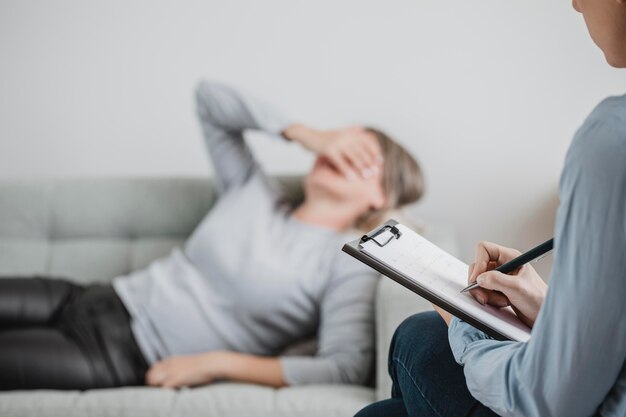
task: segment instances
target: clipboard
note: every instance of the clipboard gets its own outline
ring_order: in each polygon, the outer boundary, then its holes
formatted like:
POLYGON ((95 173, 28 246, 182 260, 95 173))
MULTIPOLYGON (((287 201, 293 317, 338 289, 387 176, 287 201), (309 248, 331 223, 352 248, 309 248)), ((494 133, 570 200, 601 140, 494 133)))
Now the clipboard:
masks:
MULTIPOLYGON (((413 277, 404 272, 368 253, 363 248, 364 244, 375 245, 380 248, 397 247, 397 243, 391 243, 401 239, 406 235, 405 239, 418 239, 412 233, 433 247, 458 263, 462 263, 458 260, 414 232, 394 220, 390 220, 359 239, 346 243, 341 250, 427 300, 482 331, 497 340, 527 341, 530 337, 530 329, 515 317, 511 317, 512 310, 506 311, 489 306, 483 306, 474 300, 463 302, 463 308, 450 301, 450 298, 459 297, 450 290, 450 295, 442 295, 425 284, 420 282, 419 278, 413 277), (512 332, 511 326, 520 329, 512 332), (472 301, 477 306, 470 306, 472 301)), ((459 290, 467 283, 463 279, 459 290)))

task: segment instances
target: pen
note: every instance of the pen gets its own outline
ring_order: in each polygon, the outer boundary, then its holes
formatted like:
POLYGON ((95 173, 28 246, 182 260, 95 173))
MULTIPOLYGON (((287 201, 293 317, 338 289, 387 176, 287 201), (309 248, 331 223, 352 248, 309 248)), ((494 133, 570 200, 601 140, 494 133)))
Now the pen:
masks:
MULTIPOLYGON (((554 240, 553 238, 537 246, 516 258, 506 263, 499 266, 495 270, 505 274, 509 273, 529 262, 540 259, 553 249, 554 240)), ((473 283, 461 290, 462 293, 479 287, 478 283, 473 283)))

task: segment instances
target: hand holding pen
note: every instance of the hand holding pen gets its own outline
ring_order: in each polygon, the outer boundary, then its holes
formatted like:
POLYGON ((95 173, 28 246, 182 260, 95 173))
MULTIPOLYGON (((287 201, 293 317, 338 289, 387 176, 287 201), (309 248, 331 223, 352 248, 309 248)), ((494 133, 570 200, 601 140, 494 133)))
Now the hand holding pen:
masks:
POLYGON ((475 262, 469 265, 469 283, 472 284, 468 288, 472 296, 481 304, 488 304, 498 307, 511 306, 522 321, 530 327, 534 324, 547 291, 547 286, 531 265, 527 263, 552 248, 552 241, 549 241, 522 255, 520 251, 488 242, 481 242, 477 245, 475 262))

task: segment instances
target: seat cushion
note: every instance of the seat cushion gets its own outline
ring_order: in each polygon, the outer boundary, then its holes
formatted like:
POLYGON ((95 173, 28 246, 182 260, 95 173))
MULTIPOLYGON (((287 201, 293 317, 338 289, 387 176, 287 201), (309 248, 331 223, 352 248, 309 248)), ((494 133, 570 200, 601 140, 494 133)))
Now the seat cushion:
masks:
POLYGON ((320 385, 275 389, 248 384, 228 383, 219 383, 207 387, 173 390, 145 387, 136 387, 69 392, 44 390, 34 391, 19 391, 0 393, 0 413, 3 417, 44 416, 70 417, 74 416, 131 417, 174 417, 178 416, 190 417, 194 416, 211 417, 247 416, 262 417, 339 417, 352 416, 363 407, 374 401, 374 389, 356 386, 334 385, 320 385))

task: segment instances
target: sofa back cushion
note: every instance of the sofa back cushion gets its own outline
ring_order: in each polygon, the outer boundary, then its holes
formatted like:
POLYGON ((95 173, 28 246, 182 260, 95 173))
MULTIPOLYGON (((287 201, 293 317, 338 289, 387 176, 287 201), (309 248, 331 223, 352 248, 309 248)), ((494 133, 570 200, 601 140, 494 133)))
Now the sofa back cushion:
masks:
MULTIPOLYGON (((0 181, 0 276, 22 276, 41 275, 67 278, 79 283, 106 282, 113 278, 147 266, 152 260, 165 255, 173 248, 181 245, 215 202, 216 196, 212 180, 195 178, 120 178, 110 179, 53 180, 49 181, 0 181)), ((294 203, 302 199, 301 177, 278 177, 288 197, 294 203)))

